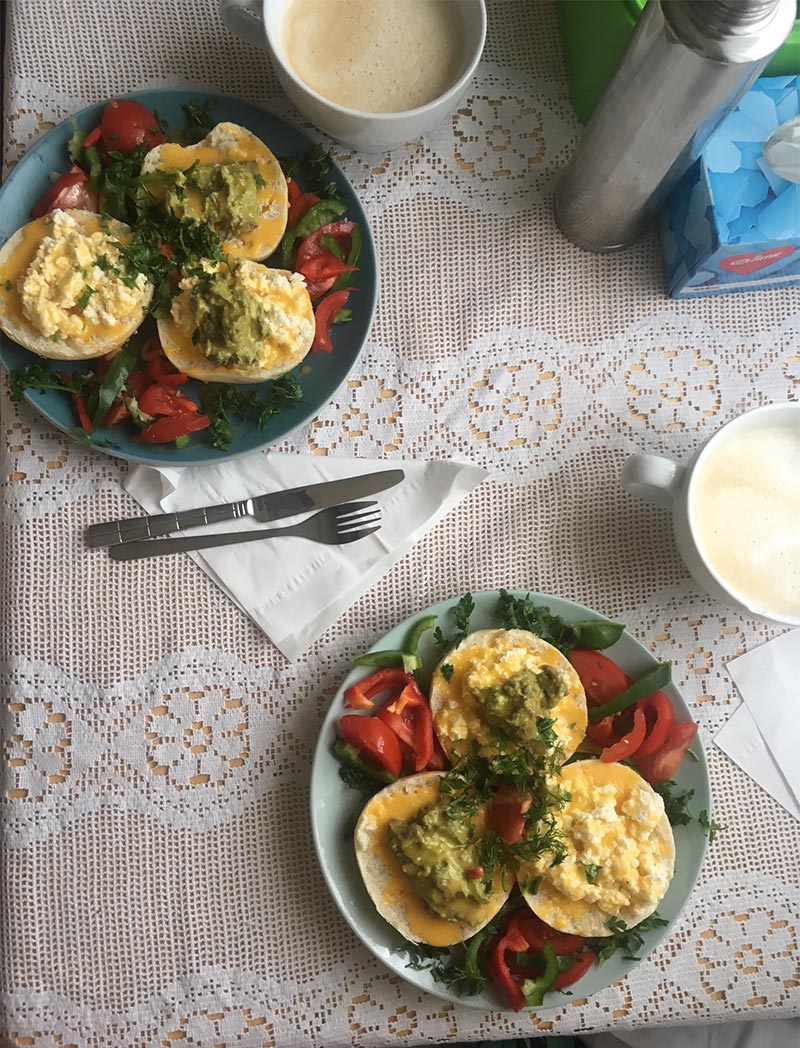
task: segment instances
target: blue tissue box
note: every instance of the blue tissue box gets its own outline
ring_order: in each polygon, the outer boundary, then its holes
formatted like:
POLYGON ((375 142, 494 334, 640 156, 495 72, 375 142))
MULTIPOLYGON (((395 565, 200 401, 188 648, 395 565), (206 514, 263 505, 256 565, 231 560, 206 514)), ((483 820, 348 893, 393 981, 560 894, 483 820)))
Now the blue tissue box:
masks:
POLYGON ((677 185, 660 215, 660 234, 670 295, 677 299, 800 283, 800 185, 777 176, 763 161, 763 145, 775 129, 800 113, 800 76, 759 79, 705 145, 702 154, 677 185))

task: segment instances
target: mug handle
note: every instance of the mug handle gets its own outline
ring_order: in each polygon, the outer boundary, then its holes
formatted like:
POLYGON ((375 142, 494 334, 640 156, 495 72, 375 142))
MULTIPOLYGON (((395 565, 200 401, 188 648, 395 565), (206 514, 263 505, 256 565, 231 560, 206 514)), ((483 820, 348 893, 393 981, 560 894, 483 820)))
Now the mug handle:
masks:
POLYGON ((664 506, 670 505, 678 494, 685 472, 685 468, 665 457, 648 454, 635 454, 627 459, 622 470, 621 481, 624 488, 630 493, 653 503, 664 506))
POLYGON ((221 17, 226 27, 237 36, 248 43, 265 50, 267 46, 263 16, 263 0, 221 0, 221 17))

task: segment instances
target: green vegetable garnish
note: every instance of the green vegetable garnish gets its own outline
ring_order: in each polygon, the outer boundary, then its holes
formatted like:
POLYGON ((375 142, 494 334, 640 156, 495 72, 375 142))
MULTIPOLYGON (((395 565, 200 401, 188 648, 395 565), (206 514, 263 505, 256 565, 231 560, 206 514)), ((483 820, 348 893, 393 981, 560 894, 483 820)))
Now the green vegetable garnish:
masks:
POLYGON ((671 682, 671 663, 660 663, 649 671, 617 697, 601 705, 590 708, 588 717, 592 720, 598 720, 617 713, 660 690, 671 682))

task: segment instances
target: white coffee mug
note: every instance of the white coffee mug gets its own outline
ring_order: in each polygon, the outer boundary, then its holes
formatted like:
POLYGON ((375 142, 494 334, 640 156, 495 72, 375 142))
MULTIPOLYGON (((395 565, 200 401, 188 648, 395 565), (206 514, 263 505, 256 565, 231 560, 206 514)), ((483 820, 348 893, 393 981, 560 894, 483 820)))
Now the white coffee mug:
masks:
POLYGON ((320 129, 337 140, 360 151, 382 152, 419 137, 452 112, 463 99, 482 53, 485 41, 487 20, 485 0, 449 0, 459 5, 463 18, 465 37, 465 66, 457 81, 443 94, 426 105, 400 113, 368 113, 343 107, 319 94, 297 77, 286 59, 282 41, 282 22, 290 0, 221 0, 221 13, 225 25, 239 37, 268 51, 281 85, 298 110, 320 129))
POLYGON ((723 426, 701 446, 687 465, 683 466, 667 458, 650 454, 635 454, 627 460, 622 471, 622 484, 628 492, 660 505, 671 505, 673 512, 673 524, 677 546, 689 571, 701 588, 738 611, 772 622, 800 626, 800 617, 775 613, 774 609, 750 606, 713 568, 702 551, 697 539, 693 505, 697 468, 712 449, 736 433, 771 425, 800 427, 800 402, 787 402, 752 409, 723 426))

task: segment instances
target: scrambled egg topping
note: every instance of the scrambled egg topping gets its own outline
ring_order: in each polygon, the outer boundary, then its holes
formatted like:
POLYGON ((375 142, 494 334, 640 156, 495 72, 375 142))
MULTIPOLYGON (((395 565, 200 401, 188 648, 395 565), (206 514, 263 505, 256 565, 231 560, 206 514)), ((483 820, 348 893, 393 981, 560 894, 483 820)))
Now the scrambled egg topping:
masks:
POLYGON ((615 915, 630 906, 640 906, 662 898, 669 884, 669 868, 665 861, 663 841, 652 832, 664 814, 663 799, 653 792, 637 787, 632 790, 616 783, 598 784, 583 776, 570 780, 571 799, 555 817, 569 847, 565 862, 550 869, 550 856, 542 856, 533 866, 566 898, 587 904, 610 915, 615 915))
POLYGON ((24 315, 43 336, 82 340, 89 338, 103 325, 112 328, 125 321, 141 307, 148 280, 140 273, 129 288, 115 272, 121 264, 117 241, 101 230, 88 235, 81 231, 73 217, 57 209, 52 214, 50 234, 43 239, 21 283, 20 291, 24 315))

